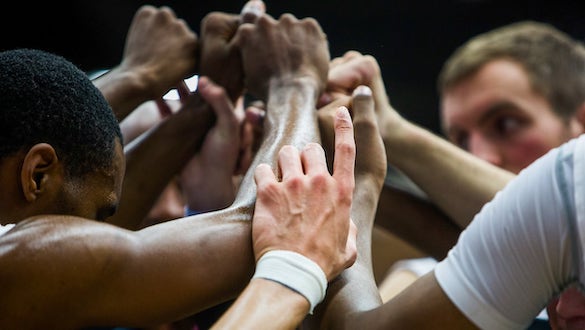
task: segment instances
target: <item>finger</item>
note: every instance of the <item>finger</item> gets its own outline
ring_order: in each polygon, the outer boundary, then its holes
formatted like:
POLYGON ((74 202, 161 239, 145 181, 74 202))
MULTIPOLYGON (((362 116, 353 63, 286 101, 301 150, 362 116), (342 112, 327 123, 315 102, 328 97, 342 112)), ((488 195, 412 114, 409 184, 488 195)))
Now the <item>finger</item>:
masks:
POLYGON ((357 227, 351 218, 349 220, 349 227, 345 250, 346 256, 346 262, 345 267, 347 268, 353 265, 357 258, 357 235, 358 231, 357 227))
POLYGON ((189 95, 190 95, 190 90, 185 81, 183 80, 181 80, 181 81, 177 87, 177 92, 181 101, 181 103, 183 103, 187 100, 189 95))
POLYGON ((351 106, 354 118, 354 123, 364 121, 366 120, 375 122, 375 103, 372 94, 372 90, 367 86, 361 85, 354 90, 352 94, 352 106, 351 106))
POLYGON ((343 59, 344 59, 347 61, 357 57, 361 57, 362 55, 361 53, 355 50, 349 50, 343 55, 343 59))
POLYGON ((155 102, 157 106, 161 118, 165 118, 173 114, 173 113, 169 105, 161 98, 157 99, 156 98, 155 102))
POLYGON ((263 122, 265 115, 265 111, 262 109, 255 106, 248 106, 245 111, 245 115, 246 121, 250 123, 254 128, 255 129, 261 129, 263 124, 263 122))
POLYGON ((260 0, 251 0, 246 3, 242 9, 240 14, 241 18, 241 23, 254 23, 260 17, 265 14, 266 10, 265 3, 260 0))
POLYGON ((314 143, 310 143, 306 145, 301 154, 301 159, 304 171, 305 174, 310 175, 326 172, 328 173, 327 164, 325 158, 325 153, 323 149, 320 144, 314 143))
POLYGON ((271 183, 277 182, 276 178, 274 173, 268 164, 259 164, 256 168, 254 173, 254 177, 257 187, 258 185, 258 190, 261 190, 261 188, 271 183))
POLYGON ((355 146, 353 126, 347 107, 339 107, 336 112, 334 121, 335 137, 335 151, 333 167, 333 175, 338 182, 346 184, 353 188, 354 178, 355 154, 355 146))
POLYGON ((244 104, 243 96, 240 96, 236 101, 234 108, 234 114, 236 118, 238 123, 243 123, 245 119, 245 115, 244 104))
POLYGON ((284 181, 292 177, 299 176, 303 174, 301 161, 298 149, 295 147, 290 145, 286 145, 281 148, 278 157, 278 163, 282 176, 282 180, 284 181))
POLYGON ((239 15, 228 14, 221 12, 211 12, 204 17, 201 22, 201 37, 207 41, 205 42, 221 40, 229 40, 234 34, 240 24, 240 20, 239 15))
POLYGON ((235 118, 234 111, 234 107, 232 103, 224 89, 220 86, 212 82, 209 78, 203 76, 199 78, 198 91, 203 99, 212 107, 216 114, 219 120, 223 120, 229 118, 235 118))

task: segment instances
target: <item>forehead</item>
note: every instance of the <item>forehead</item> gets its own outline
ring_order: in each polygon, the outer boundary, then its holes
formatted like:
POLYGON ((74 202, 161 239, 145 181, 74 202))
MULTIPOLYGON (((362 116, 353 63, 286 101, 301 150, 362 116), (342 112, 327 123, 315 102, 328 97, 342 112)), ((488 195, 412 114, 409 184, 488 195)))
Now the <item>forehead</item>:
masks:
POLYGON ((496 59, 485 64, 476 72, 443 92, 441 103, 441 117, 444 127, 448 128, 452 123, 469 119, 481 115, 498 104, 510 104, 516 108, 523 109, 530 112, 551 111, 548 101, 539 93, 535 91, 524 68, 518 63, 512 60, 504 59, 496 59))

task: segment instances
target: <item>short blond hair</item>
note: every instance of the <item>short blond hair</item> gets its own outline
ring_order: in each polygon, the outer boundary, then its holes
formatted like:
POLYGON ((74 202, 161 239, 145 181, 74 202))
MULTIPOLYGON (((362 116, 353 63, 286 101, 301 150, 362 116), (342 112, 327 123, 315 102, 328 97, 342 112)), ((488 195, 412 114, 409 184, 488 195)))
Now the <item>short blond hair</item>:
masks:
POLYGON ((565 33, 548 24, 531 21, 523 21, 501 27, 479 35, 471 39, 456 50, 445 63, 439 75, 438 84, 439 93, 442 94, 447 90, 478 71, 484 64, 497 59, 509 59, 518 63, 524 68, 535 91, 544 96, 549 102, 553 110, 561 117, 568 118, 585 102, 585 48, 581 42, 575 40, 565 33))

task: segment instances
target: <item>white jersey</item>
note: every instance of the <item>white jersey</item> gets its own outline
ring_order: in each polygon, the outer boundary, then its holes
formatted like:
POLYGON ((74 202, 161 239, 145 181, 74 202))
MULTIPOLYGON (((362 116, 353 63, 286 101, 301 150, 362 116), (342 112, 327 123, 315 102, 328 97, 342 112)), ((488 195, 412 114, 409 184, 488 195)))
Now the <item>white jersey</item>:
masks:
POLYGON ((0 236, 1 236, 14 227, 15 224, 9 224, 5 225, 0 225, 0 236))
POLYGON ((578 282, 582 288, 585 281, 585 275, 582 249, 585 235, 585 135, 550 151, 524 170, 486 205, 461 235, 458 243, 449 253, 448 257, 436 266, 435 275, 443 290, 460 311, 482 329, 525 329, 545 306, 551 298, 572 283, 578 282))

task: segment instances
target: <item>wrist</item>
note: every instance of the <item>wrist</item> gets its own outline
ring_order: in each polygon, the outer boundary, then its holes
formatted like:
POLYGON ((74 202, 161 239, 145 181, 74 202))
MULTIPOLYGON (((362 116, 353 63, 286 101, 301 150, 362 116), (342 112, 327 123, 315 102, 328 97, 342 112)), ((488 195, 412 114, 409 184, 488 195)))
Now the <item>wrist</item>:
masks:
POLYGON ((278 94, 278 91, 286 90, 291 89, 301 90, 305 92, 308 96, 312 97, 315 102, 320 95, 322 89, 321 86, 322 85, 318 79, 309 75, 294 75, 290 74, 271 78, 269 82, 268 91, 268 96, 278 94))
POLYGON ((324 299, 328 282, 325 274, 318 264, 310 259, 296 252, 284 250, 273 250, 265 253, 257 262, 256 269, 253 278, 261 278, 279 283, 288 288, 300 294, 306 298, 310 305, 309 313, 312 313, 316 305, 324 299))

